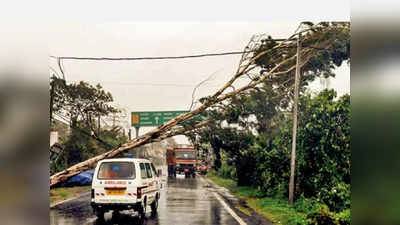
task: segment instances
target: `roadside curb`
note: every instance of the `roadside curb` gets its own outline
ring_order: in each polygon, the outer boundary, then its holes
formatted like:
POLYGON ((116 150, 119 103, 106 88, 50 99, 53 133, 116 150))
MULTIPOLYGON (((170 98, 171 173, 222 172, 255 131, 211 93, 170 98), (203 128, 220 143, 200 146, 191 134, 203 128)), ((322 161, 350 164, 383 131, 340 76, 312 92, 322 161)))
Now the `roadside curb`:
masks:
POLYGON ((50 209, 51 209, 57 206, 67 202, 70 201, 74 200, 79 198, 90 194, 90 191, 86 191, 83 193, 78 195, 71 198, 67 199, 57 202, 56 202, 52 204, 50 204, 50 209))

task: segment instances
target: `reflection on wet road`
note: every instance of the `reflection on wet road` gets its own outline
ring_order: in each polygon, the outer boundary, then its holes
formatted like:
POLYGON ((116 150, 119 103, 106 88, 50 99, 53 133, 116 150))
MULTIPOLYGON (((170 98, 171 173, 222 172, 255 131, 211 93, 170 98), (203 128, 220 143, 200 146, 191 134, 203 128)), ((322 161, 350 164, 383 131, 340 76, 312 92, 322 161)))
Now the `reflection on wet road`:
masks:
MULTIPOLYGON (((210 189, 204 187, 205 183, 199 178, 194 179, 192 178, 186 179, 182 176, 179 176, 175 179, 169 179, 167 183, 164 187, 161 193, 161 198, 159 204, 158 213, 153 218, 148 207, 146 217, 143 224, 154 225, 176 225, 185 224, 201 225, 206 224, 213 225, 238 224, 234 218, 227 212, 215 197, 210 189)), ((104 221, 98 220, 91 210, 90 203, 90 197, 88 193, 85 197, 70 201, 56 207, 50 211, 50 224, 54 225, 85 224, 92 224, 96 225, 105 224, 140 224, 139 219, 133 211, 122 211, 118 218, 113 218, 111 212, 106 213, 104 221)))

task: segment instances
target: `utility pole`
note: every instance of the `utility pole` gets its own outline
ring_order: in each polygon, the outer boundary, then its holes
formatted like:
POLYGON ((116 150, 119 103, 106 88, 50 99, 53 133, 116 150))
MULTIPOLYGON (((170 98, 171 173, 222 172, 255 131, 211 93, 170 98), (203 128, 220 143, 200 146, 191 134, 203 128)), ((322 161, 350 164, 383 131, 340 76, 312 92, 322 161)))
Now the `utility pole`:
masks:
POLYGON ((136 134, 136 138, 140 137, 139 136, 139 128, 141 127, 135 127, 136 134))
POLYGON ((54 91, 54 80, 52 81, 51 79, 50 82, 51 86, 50 89, 51 87, 50 92, 50 128, 52 125, 53 111, 53 107, 54 91))
MULTIPOLYGON (((140 127, 139 126, 135 126, 136 136, 136 140, 139 136, 139 129, 140 127)), ((138 159, 140 154, 139 149, 141 148, 136 148, 137 150, 136 149, 137 154, 136 152, 138 159)))
POLYGON ((290 205, 293 205, 294 193, 294 183, 295 173, 296 151, 296 146, 297 124, 297 117, 298 105, 299 91, 300 75, 301 67, 300 69, 301 60, 300 62, 301 52, 301 44, 300 40, 301 38, 301 34, 299 34, 299 36, 297 40, 297 54, 296 61, 295 82, 295 91, 294 95, 293 112, 293 127, 292 142, 291 157, 290 172, 289 193, 289 199, 288 201, 290 205))

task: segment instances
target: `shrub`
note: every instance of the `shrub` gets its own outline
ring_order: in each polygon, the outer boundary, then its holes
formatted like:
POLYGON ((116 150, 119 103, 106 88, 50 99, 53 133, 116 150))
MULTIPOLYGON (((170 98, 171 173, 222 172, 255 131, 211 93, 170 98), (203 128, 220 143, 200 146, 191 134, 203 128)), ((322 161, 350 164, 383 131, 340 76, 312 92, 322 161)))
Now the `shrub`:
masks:
POLYGON ((225 163, 222 163, 222 164, 219 170, 218 171, 218 175, 223 178, 231 179, 235 179, 236 177, 236 171, 234 167, 230 166, 225 163))
POLYGON ((319 209, 319 210, 315 212, 308 215, 307 217, 307 221, 309 225, 338 225, 338 223, 332 212, 330 212, 328 206, 324 205, 319 209))
POLYGON ((324 205, 315 199, 311 198, 305 198, 304 195, 301 195, 294 203, 294 209, 295 207, 296 211, 306 213, 312 212, 316 212, 324 205))
POLYGON ((308 224, 311 225, 349 225, 351 220, 350 219, 350 209, 347 209, 339 213, 335 213, 330 211, 328 207, 329 206, 323 205, 321 207, 320 205, 319 210, 318 210, 312 213, 308 214, 307 219, 308 224))

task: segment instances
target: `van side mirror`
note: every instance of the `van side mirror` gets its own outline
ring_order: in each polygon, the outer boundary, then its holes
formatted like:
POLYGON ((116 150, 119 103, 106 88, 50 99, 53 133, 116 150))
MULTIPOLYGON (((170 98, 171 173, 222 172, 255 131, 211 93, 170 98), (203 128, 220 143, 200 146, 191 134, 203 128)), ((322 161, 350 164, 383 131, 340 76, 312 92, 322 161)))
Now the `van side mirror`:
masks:
POLYGON ((157 175, 159 178, 162 174, 162 171, 163 170, 159 169, 157 171, 157 175))

